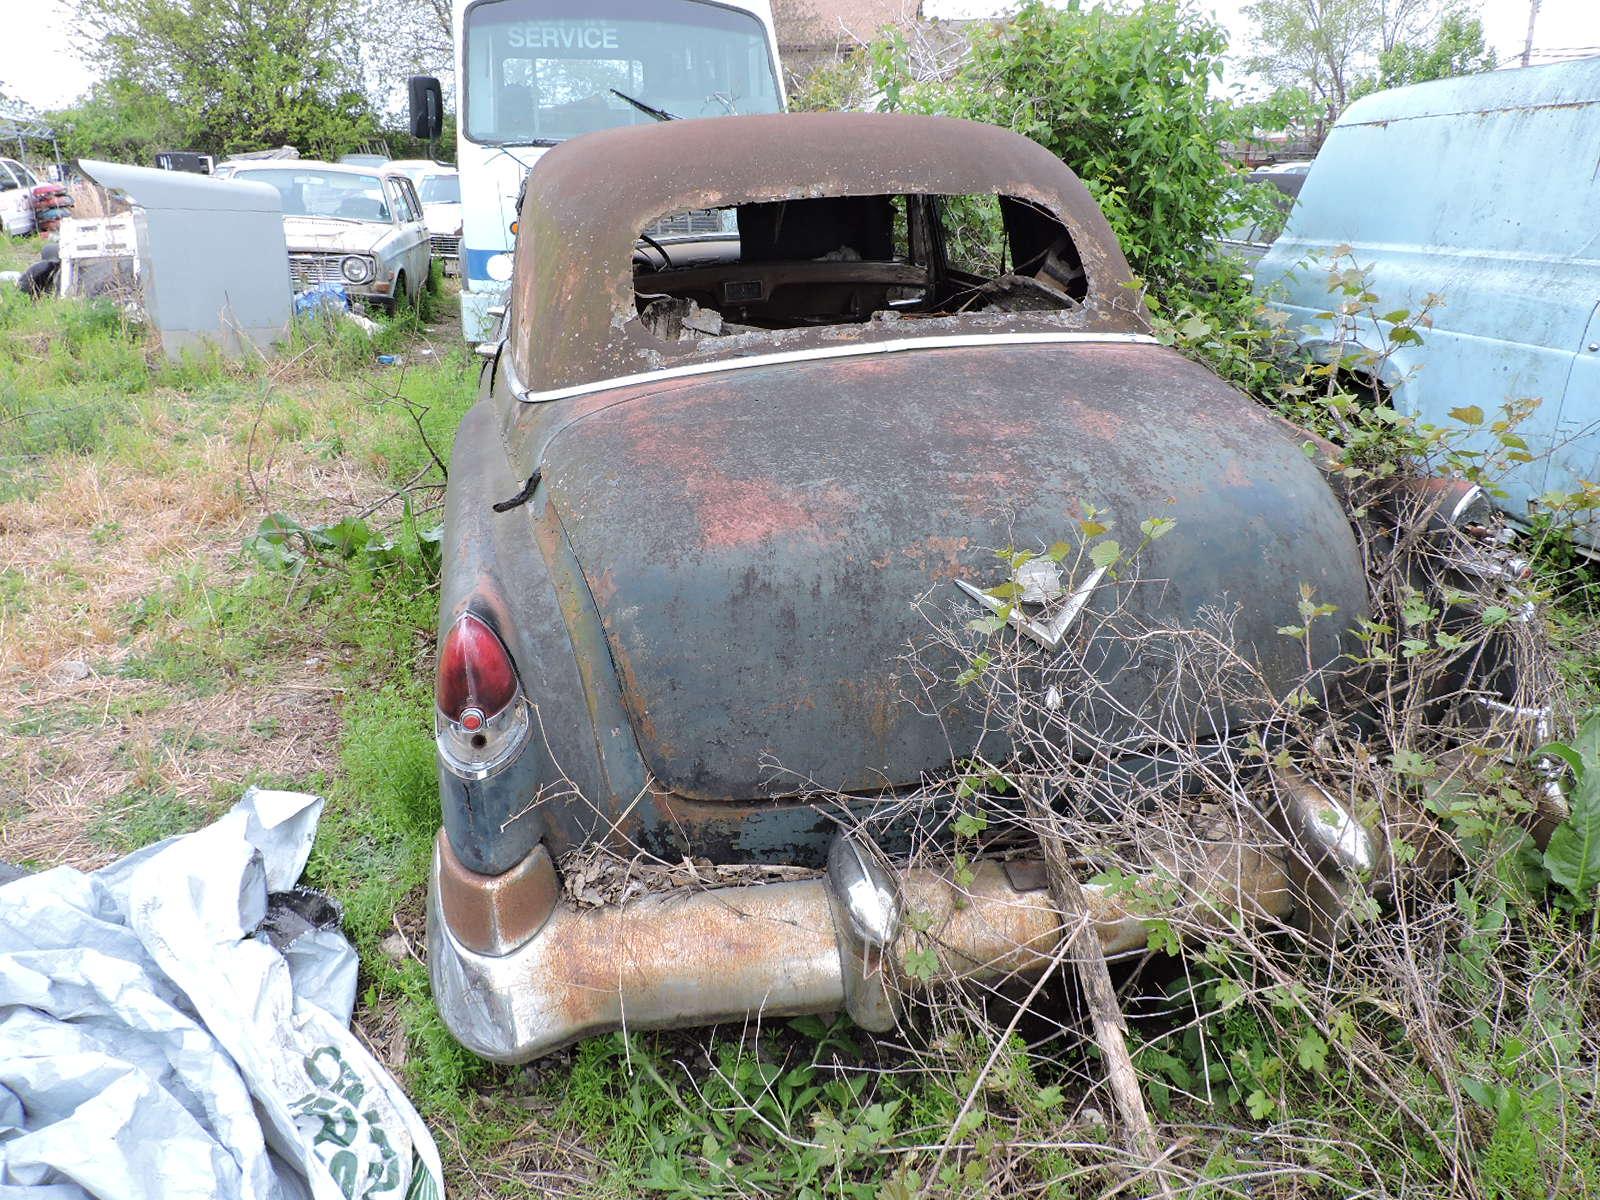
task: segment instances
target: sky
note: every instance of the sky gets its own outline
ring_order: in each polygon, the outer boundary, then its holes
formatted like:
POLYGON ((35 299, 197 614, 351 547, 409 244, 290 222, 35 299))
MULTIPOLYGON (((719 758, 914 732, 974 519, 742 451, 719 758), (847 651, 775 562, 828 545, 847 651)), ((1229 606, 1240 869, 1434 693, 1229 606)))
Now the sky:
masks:
MULTIPOLYGON (((78 97, 92 82, 92 74, 76 55, 74 45, 81 42, 81 32, 75 31, 65 0, 27 0, 31 19, 8 26, 0 59, 0 90, 42 109, 61 107, 78 97)), ((1535 35, 1535 50, 1568 57, 1571 50, 1585 48, 1600 54, 1600 0, 1541 0, 1535 35)), ((1481 0, 1480 10, 1488 43, 1502 62, 1515 60, 1521 54, 1527 27, 1529 0, 1481 0)), ((1249 52, 1249 23, 1241 13, 1250 0, 1197 0, 1228 28, 1235 54, 1249 52)))

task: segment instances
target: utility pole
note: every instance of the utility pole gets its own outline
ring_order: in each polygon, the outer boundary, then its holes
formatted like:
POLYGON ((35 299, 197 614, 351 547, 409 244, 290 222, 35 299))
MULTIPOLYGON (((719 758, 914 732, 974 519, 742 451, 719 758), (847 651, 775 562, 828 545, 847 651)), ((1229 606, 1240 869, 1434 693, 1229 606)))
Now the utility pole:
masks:
POLYGON ((1533 45, 1535 24, 1541 0, 1529 0, 1530 11, 1524 50, 1521 57, 1521 66, 1526 67, 1530 65, 1530 58, 1533 45))

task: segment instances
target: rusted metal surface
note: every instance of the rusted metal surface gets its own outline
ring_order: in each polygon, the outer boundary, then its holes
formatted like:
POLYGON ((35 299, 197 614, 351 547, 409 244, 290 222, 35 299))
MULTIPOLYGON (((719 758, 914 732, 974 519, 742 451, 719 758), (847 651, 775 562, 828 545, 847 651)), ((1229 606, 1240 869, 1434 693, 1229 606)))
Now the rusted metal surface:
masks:
MULTIPOLYGON (((648 896, 625 905, 580 909, 559 902, 541 931, 511 955, 475 954, 446 926, 433 888, 429 907, 429 965, 441 1013, 454 1036, 479 1055, 505 1062, 525 1062, 584 1036, 614 1028, 646 1029, 837 1011, 845 1007, 852 987, 877 986, 887 997, 966 980, 985 982, 1035 975, 1050 965, 1063 930, 1045 892, 1015 892, 999 864, 981 863, 965 889, 929 869, 902 870, 896 881, 906 908, 930 916, 926 935, 892 929, 883 948, 865 958, 851 951, 860 934, 837 924, 850 897, 829 894, 837 878, 648 896), (902 970, 910 938, 925 938, 937 953, 939 968, 928 978, 909 979, 902 970), (852 985, 847 972, 865 972, 852 985)), ((1156 883, 1113 889, 1087 886, 1095 931, 1108 955, 1142 949, 1149 938, 1143 918, 1157 915, 1187 929, 1244 917, 1282 919, 1292 909, 1288 881, 1274 856, 1220 842, 1183 864, 1169 864, 1156 883), (1185 896, 1176 907, 1152 905, 1150 894, 1170 894, 1176 877, 1185 896)))
MULTIPOLYGON (((1256 406, 1171 350, 1146 345, 965 348, 757 370, 680 382, 669 392, 634 391, 606 406, 581 402, 544 451, 544 484, 588 587, 640 753, 652 777, 674 796, 737 803, 820 788, 853 792, 905 786, 976 749, 979 715, 962 708, 932 722, 902 700, 901 658, 926 625, 911 601, 931 591, 941 607, 959 601, 955 578, 985 588, 1001 581, 992 547, 1046 547, 1071 535, 1086 504, 1124 531, 1153 516, 1174 518, 1177 531, 1148 549, 1143 572, 1161 583, 1131 590, 1103 581, 1075 627, 1089 637, 1115 601, 1142 622, 1192 628, 1204 607, 1237 607, 1236 639, 1284 694, 1305 673, 1305 647, 1276 633, 1294 617, 1302 583, 1351 621, 1366 611, 1365 583, 1347 517, 1295 442, 1256 406)), ((1128 671, 1115 684, 1117 697, 1136 713, 1150 702, 1148 679, 1128 671)), ((1328 662, 1342 647, 1331 628, 1312 649, 1328 662)))
MULTIPOLYGON (((634 297, 633 254, 637 234, 666 213, 738 204, 844 196, 913 194, 1010 196, 1030 202, 1053 214, 1070 233, 1089 282, 1083 308, 1068 314, 990 314, 918 323, 946 332, 962 329, 1078 329, 1135 332, 1148 329, 1125 259, 1097 205, 1071 170, 1044 148, 1007 130, 953 119, 896 114, 833 113, 750 116, 606 130, 557 146, 539 160, 529 178, 516 252, 511 353, 522 380, 536 390, 565 387, 693 359, 751 353, 746 339, 717 339, 680 346, 655 337, 638 317, 634 297)), ((863 323, 789 332, 762 340, 789 347, 905 335, 899 323, 863 323)))
MULTIPOLYGON (((930 921, 924 942, 938 955, 939 970, 926 981, 903 977, 899 984, 909 990, 943 986, 957 978, 989 983, 1006 977, 1035 975, 1052 962, 1061 938, 1061 919, 1044 888, 1017 889, 1005 864, 985 861, 972 866, 973 881, 963 889, 931 871, 909 871, 901 878, 907 909, 919 912, 930 921)), ((1112 956, 1142 950, 1148 945, 1147 917, 1175 917, 1184 924, 1197 921, 1211 927, 1239 912, 1251 919, 1283 919, 1293 911, 1295 894, 1280 858, 1253 847, 1218 842, 1181 859, 1171 858, 1149 885, 1138 882, 1116 890, 1092 884, 1085 887, 1091 919, 1105 955, 1112 956), (1151 897, 1171 894, 1176 890, 1185 897, 1181 912, 1172 912, 1151 897)), ((1022 877, 1042 873, 1042 863, 1037 871, 1023 869, 1022 877)))
MULTIPOLYGON (((811 787, 845 789, 861 811, 975 748, 975 723, 954 708, 942 725, 903 703, 900 658, 925 626, 910 605, 925 594, 941 609, 960 601, 957 578, 982 588, 999 582, 992 549, 1068 541, 1085 503, 1100 507, 1125 535, 1148 517, 1173 517, 1178 529, 1145 555, 1152 586, 1130 600, 1140 618, 1189 623, 1203 607, 1240 605, 1241 646, 1276 684, 1299 677, 1301 647, 1274 631, 1292 618, 1303 582, 1351 622, 1366 610, 1359 555, 1335 498, 1299 449, 1303 435, 1166 348, 1126 344, 1008 345, 1000 342, 652 380, 535 404, 518 403, 502 361, 457 437, 447 506, 442 628, 466 607, 483 614, 509 647, 536 717, 527 751, 495 776, 468 782, 441 771, 445 825, 464 866, 490 874, 513 867, 542 839, 556 856, 596 838, 665 855, 820 865, 833 824, 802 797, 811 787), (492 509, 539 473, 527 503, 502 513, 492 509)), ((854 116, 732 120, 588 137, 549 154, 532 202, 561 223, 561 237, 525 236, 518 276, 539 302, 537 326, 513 340, 562 361, 545 384, 671 360, 664 350, 633 357, 633 235, 663 211, 719 202, 906 190, 1021 195, 1062 216, 1089 273, 1085 308, 1059 316, 1101 336, 1134 337, 1145 319, 1128 301, 1125 265, 1086 191, 1049 153, 1011 134, 958 122, 854 116)), ((758 335, 762 349, 877 339, 881 331, 856 326, 758 335)), ((964 317, 963 337, 1052 329, 1056 313, 964 317)), ((1104 660, 1134 710, 1152 699, 1109 646, 1104 660)), ((1120 593, 1102 582, 1072 630, 1088 632, 1120 593)), ((895 339, 944 320, 881 322, 895 339)), ((1317 658, 1330 659, 1340 647, 1318 629, 1317 658)), ((727 345, 671 352, 718 356, 727 345)))
POLYGON ((436 840, 438 860, 437 884, 440 908, 461 944, 478 953, 500 955, 513 951, 537 933, 554 910, 561 889, 550 854, 542 844, 511 870, 495 875, 482 875, 461 865, 442 829, 436 840))

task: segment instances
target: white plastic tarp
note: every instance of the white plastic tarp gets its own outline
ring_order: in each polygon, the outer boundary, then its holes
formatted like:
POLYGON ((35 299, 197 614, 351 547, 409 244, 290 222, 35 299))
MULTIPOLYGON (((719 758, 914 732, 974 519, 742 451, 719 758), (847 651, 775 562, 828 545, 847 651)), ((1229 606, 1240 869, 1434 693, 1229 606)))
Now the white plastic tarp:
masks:
POLYGON ((348 1030, 355 989, 355 953, 337 930, 310 929, 280 953, 258 930, 269 909, 269 894, 290 892, 309 854, 323 801, 308 795, 252 789, 231 812, 205 829, 151 846, 91 875, 61 867, 0 885, 0 1198, 145 1200, 211 1197, 271 1200, 442 1197, 442 1173, 433 1140, 403 1092, 348 1030))

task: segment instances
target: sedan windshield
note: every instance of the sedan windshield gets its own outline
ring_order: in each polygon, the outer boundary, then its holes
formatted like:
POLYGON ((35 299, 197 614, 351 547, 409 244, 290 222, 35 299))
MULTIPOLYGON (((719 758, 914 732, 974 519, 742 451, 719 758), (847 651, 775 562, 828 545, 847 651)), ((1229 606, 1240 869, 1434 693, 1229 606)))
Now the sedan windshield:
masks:
POLYGON ((699 0, 494 0, 482 0, 467 11, 465 55, 465 134, 479 143, 550 144, 592 130, 672 118, 776 112, 781 104, 764 26, 753 15, 699 0))
POLYGON ((339 218, 349 220, 391 223, 392 214, 379 176, 332 171, 271 169, 237 171, 232 178, 267 183, 281 194, 283 215, 339 218))
POLYGON ((433 175, 422 178, 418 186, 419 197, 424 204, 441 203, 461 203, 459 176, 453 175, 433 175))

